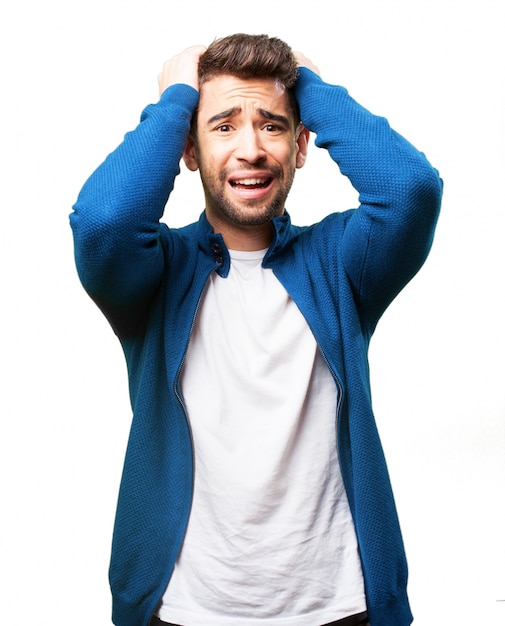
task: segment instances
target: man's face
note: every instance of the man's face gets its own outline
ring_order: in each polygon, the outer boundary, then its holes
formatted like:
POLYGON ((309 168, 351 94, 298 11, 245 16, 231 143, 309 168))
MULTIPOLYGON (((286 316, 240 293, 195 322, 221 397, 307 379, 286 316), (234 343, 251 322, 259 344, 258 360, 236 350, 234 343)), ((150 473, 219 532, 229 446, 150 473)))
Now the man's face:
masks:
POLYGON ((205 193, 207 217, 216 231, 268 224, 272 218, 283 214, 285 201, 293 181, 295 168, 303 166, 307 149, 308 133, 302 126, 295 128, 294 118, 285 88, 272 79, 253 79, 243 80, 230 75, 220 75, 202 85, 197 121, 196 141, 190 139, 184 156, 186 164, 193 170, 199 169, 205 193))

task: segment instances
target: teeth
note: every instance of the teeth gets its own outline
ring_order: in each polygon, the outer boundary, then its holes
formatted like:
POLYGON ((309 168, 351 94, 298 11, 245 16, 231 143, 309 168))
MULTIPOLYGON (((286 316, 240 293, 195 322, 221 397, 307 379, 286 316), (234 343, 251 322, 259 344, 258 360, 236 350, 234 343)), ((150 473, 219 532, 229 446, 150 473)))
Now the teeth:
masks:
POLYGON ((264 179, 254 178, 246 178, 244 179, 236 180, 235 179, 234 184, 239 185, 246 185, 244 186, 251 185, 260 185, 264 183, 264 179))

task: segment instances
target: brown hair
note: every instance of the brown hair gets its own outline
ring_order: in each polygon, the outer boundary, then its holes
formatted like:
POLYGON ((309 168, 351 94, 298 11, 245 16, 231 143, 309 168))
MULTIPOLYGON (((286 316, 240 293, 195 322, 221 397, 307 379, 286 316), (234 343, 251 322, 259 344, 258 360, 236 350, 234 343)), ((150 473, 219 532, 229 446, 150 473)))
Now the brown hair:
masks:
POLYGON ((199 64, 199 79, 201 84, 220 74, 230 74, 243 79, 256 78, 272 78, 278 81, 288 89, 293 87, 297 79, 298 71, 296 60, 290 47, 280 39, 263 35, 234 34, 224 38, 215 40, 201 56, 199 64))
POLYGON ((277 81, 286 88, 290 104, 296 125, 300 120, 299 107, 293 92, 293 88, 298 76, 298 66, 291 48, 283 41, 277 38, 266 35, 254 35, 239 33, 215 40, 203 53, 199 61, 198 74, 200 86, 218 75, 229 74, 245 80, 255 78, 270 78, 277 81))

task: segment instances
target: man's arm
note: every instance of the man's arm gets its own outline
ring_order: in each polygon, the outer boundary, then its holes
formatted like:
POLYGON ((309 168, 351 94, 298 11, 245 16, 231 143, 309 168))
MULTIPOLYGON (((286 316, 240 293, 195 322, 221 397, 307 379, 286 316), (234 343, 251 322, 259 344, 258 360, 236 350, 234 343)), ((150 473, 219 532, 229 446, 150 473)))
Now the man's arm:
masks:
POLYGON ((193 112, 198 103, 197 64, 203 47, 196 47, 188 50, 166 63, 159 77, 160 99, 157 104, 147 106, 136 129, 126 135, 123 142, 93 173, 82 188, 70 219, 74 236, 76 265, 83 286, 108 316, 137 315, 145 308, 158 285, 164 270, 164 259, 159 240, 159 223, 179 169, 179 164, 185 145, 193 112))
POLYGON ((342 244, 342 256, 359 308, 372 327, 390 302, 420 268, 430 249, 441 202, 442 184, 437 172, 421 153, 390 127, 386 119, 373 115, 352 99, 344 88, 326 84, 318 75, 317 67, 297 52, 300 71, 296 92, 304 125, 316 134, 316 145, 327 149, 332 158, 359 193, 360 206, 349 219, 342 244))

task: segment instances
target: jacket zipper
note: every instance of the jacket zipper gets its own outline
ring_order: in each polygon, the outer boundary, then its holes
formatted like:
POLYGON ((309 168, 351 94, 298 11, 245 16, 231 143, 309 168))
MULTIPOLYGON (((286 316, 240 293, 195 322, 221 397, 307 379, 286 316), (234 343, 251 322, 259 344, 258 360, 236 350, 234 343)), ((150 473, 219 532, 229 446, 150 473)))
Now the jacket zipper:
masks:
MULTIPOLYGON (((179 393, 178 386, 190 341, 199 311, 203 296, 204 288, 211 273, 210 271, 200 292, 192 319, 184 353, 176 373, 173 390, 184 414, 190 438, 190 443, 192 451, 192 474, 191 497, 191 504, 187 520, 189 523, 189 514, 190 516, 192 506, 195 480, 195 453, 194 444, 191 426, 189 418, 184 401, 181 394, 179 393)), ((186 527, 179 549, 176 560, 179 556, 183 545, 185 536, 187 532, 188 523, 186 523, 186 527)), ((155 606, 158 606, 159 603, 163 594, 157 601, 155 606)))
MULTIPOLYGON (((183 356, 177 370, 174 385, 174 393, 183 411, 186 421, 190 438, 190 442, 192 451, 192 481, 191 504, 192 506, 195 478, 195 452, 194 443, 191 425, 183 397, 178 388, 179 383, 190 342, 203 297, 203 292, 206 283, 211 273, 209 273, 198 298, 191 323, 187 341, 183 356)), ((184 537, 179 550, 179 554, 184 541, 184 537)))
POLYGON ((325 353, 319 343, 317 342, 318 347, 321 355, 333 378, 337 386, 338 392, 338 396, 336 410, 336 444, 338 453, 339 462, 340 464, 340 455, 338 443, 339 422, 340 416, 340 411, 343 399, 343 388, 341 383, 339 379, 335 373, 325 353))

